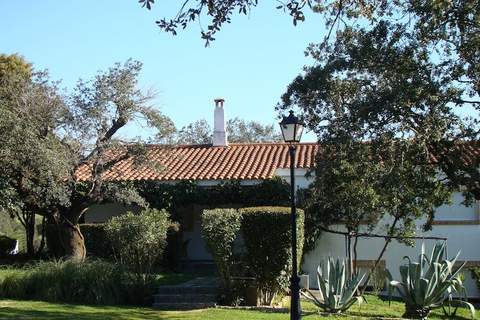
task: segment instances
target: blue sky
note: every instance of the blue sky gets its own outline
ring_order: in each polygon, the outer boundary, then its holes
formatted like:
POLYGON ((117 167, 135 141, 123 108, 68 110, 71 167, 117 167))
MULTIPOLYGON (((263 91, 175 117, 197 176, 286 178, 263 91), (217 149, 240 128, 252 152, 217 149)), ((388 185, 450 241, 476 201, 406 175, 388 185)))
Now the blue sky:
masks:
MULTIPOLYGON (((276 8, 276 1, 264 1, 247 16, 234 15, 233 23, 224 27, 210 47, 205 49, 198 24, 193 24, 176 37, 161 32, 153 21, 165 15, 170 16, 178 9, 179 1, 158 0, 151 12, 144 9, 134 0, 86 0, 78 1, 42 0, 12 1, 0 0, 0 53, 19 53, 40 69, 48 68, 53 79, 62 79, 66 88, 72 88, 78 78, 89 79, 99 70, 107 68, 116 62, 131 58, 144 62, 144 67, 141 77, 141 86, 146 89, 151 88, 159 92, 154 104, 174 120, 177 128, 203 117, 212 123, 214 97, 223 97, 227 100, 225 105, 228 118, 238 117, 270 124, 277 122, 274 107, 290 82, 310 60, 304 56, 304 50, 310 42, 319 42, 325 33, 321 17, 313 14, 307 16, 307 21, 294 27, 289 16, 276 8)), ((131 134, 146 135, 144 129, 138 127, 130 128, 131 134)), ((314 141, 314 135, 304 136, 304 141, 314 141)))

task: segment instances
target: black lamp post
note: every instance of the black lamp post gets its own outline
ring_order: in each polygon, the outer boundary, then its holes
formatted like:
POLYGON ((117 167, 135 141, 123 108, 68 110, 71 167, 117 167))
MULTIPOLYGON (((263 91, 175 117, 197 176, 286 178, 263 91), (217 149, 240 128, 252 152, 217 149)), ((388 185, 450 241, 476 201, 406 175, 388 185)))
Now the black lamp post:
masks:
POLYGON ((294 172, 295 168, 295 158, 296 148, 295 143, 301 142, 300 141, 303 130, 303 123, 290 110, 288 117, 284 117, 280 123, 279 122, 284 141, 289 144, 290 162, 290 173, 291 195, 291 211, 292 255, 292 273, 290 290, 291 288, 291 297, 290 320, 297 320, 301 319, 300 294, 300 281, 297 268, 297 233, 296 212, 295 189, 295 176, 294 172))

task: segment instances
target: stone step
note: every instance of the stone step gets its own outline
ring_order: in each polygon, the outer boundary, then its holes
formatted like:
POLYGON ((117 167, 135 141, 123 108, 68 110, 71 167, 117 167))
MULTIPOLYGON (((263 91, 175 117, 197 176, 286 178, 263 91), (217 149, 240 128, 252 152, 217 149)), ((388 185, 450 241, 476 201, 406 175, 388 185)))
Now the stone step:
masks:
POLYGON ((159 294, 165 295, 170 294, 176 295, 185 294, 185 295, 192 294, 216 294, 218 291, 218 286, 159 286, 157 292, 159 294))
POLYGON ((157 309, 166 310, 185 310, 202 309, 215 307, 217 305, 213 302, 208 302, 210 303, 153 303, 153 308, 157 309))
POLYGON ((154 303, 215 303, 217 295, 215 294, 155 294, 154 297, 154 303))
POLYGON ((183 272, 188 273, 193 273, 201 275, 214 276, 218 275, 217 274, 217 269, 216 265, 213 261, 209 260, 185 260, 180 263, 181 269, 183 272))

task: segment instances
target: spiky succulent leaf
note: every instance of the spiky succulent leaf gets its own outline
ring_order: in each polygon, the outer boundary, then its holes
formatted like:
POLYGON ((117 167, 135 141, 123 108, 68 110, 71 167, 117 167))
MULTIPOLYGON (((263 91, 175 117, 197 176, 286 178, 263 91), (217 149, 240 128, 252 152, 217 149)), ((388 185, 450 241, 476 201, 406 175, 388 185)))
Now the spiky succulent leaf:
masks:
POLYGON ((322 296, 323 300, 318 299, 308 290, 303 295, 317 306, 327 312, 338 313, 346 311, 349 308, 356 302, 362 303, 365 300, 360 297, 354 296, 359 286, 364 279, 364 275, 355 275, 349 278, 347 274, 347 270, 345 261, 339 259, 335 260, 329 257, 324 268, 322 265, 317 268, 317 280, 319 289, 322 296))
POLYGON ((466 294, 465 288, 459 274, 465 265, 464 263, 454 271, 454 266, 459 256, 459 252, 453 260, 446 260, 446 243, 436 243, 429 257, 426 255, 424 245, 422 245, 421 253, 418 258, 418 262, 413 262, 409 257, 403 257, 408 263, 400 267, 400 271, 401 281, 395 281, 390 277, 390 294, 392 288, 396 288, 398 293, 404 300, 407 306, 415 310, 431 310, 443 306, 448 297, 449 309, 453 302, 456 307, 462 306, 467 307, 471 310, 472 306, 464 301, 451 299, 454 292, 466 294))

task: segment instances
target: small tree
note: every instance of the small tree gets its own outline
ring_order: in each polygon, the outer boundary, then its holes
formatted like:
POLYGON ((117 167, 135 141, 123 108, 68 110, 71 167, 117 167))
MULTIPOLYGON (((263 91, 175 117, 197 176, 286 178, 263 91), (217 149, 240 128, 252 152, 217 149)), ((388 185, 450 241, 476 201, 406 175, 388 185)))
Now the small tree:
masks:
POLYGON ((146 209, 137 214, 130 212, 120 216, 112 218, 106 225, 105 229, 108 239, 112 244, 117 261, 124 265, 134 272, 137 280, 146 282, 151 276, 153 267, 155 263, 162 255, 167 243, 166 241, 168 229, 174 224, 170 221, 168 212, 154 209, 146 209))

